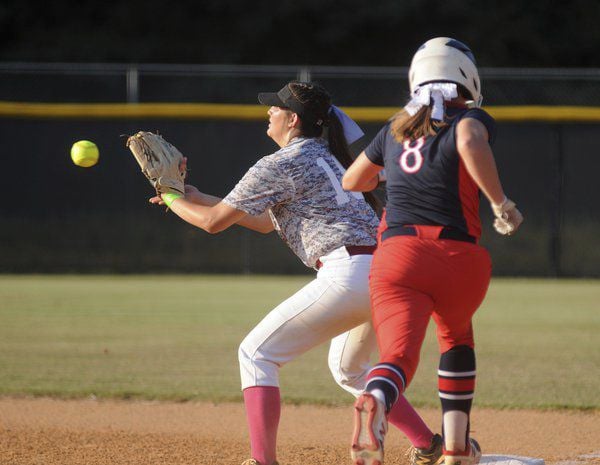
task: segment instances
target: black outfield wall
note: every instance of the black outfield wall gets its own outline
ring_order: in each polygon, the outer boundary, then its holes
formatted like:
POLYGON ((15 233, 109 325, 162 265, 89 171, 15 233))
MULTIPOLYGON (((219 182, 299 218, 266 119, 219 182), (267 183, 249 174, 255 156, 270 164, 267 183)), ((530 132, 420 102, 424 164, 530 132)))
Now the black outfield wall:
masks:
MULTIPOLYGON (((263 235, 236 227, 217 235, 210 235, 185 223, 162 208, 147 204, 152 191, 120 136, 142 130, 158 130, 190 159, 190 182, 206 192, 223 197, 257 159, 274 151, 277 147, 265 134, 266 122, 154 119, 137 120, 125 119, 87 120, 2 118, 0 122, 2 149, 4 200, 0 205, 0 273, 193 272, 262 273, 304 273, 308 271, 274 234, 263 235), (98 166, 86 169, 74 166, 69 157, 70 144, 81 139, 93 140, 100 147, 101 156, 98 166)), ((491 228, 491 216, 487 202, 482 201, 482 215, 485 223, 482 244, 489 248, 493 258, 495 275, 600 277, 600 153, 597 136, 600 124, 529 123, 500 123, 494 151, 506 191, 518 204, 527 219, 518 235, 508 238, 497 235, 491 228)), ((361 124, 368 135, 353 148, 359 152, 377 132, 381 124, 361 124)))

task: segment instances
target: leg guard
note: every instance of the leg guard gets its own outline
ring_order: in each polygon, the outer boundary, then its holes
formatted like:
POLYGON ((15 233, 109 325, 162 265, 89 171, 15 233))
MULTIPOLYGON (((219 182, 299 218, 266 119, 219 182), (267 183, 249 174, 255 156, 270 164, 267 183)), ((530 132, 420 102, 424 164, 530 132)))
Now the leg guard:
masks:
POLYGON ((474 349, 467 346, 456 346, 441 355, 438 374, 439 395, 443 413, 443 428, 446 451, 462 451, 466 449, 469 431, 469 417, 474 395, 476 368, 474 349))

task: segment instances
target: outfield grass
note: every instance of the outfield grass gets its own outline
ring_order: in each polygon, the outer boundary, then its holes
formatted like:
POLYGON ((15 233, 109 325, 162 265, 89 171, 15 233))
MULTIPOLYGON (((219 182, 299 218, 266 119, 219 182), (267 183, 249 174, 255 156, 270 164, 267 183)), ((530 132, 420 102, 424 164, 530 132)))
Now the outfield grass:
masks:
MULTIPOLYGON (((237 348, 243 337, 265 313, 308 281, 311 277, 235 276, 6 276, 0 276, 0 395, 50 395, 62 397, 101 397, 219 401, 240 399, 237 348)), ((484 304, 475 317, 478 364, 476 405, 503 408, 553 408, 600 409, 600 281, 568 280, 520 280, 494 279, 484 304)), ((328 373, 326 359, 327 346, 321 346, 282 369, 282 393, 285 401, 334 404, 349 403, 352 398, 334 384, 328 373)), ((430 327, 418 374, 406 395, 418 405, 438 406, 436 383, 437 347, 433 332, 430 327)))

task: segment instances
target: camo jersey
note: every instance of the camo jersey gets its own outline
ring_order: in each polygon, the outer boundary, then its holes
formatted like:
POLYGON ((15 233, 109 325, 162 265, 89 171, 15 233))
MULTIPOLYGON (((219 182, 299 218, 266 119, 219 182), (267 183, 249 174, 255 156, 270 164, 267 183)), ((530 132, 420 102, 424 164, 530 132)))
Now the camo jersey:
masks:
POLYGON ((299 137, 293 139, 288 145, 278 151, 259 160, 244 176, 223 200, 226 204, 252 215, 258 215, 268 210, 275 229, 283 240, 307 267, 314 267, 319 258, 342 246, 363 245, 376 245, 376 231, 379 221, 375 213, 360 193, 347 192, 342 189, 341 182, 344 169, 331 153, 324 139, 299 137))

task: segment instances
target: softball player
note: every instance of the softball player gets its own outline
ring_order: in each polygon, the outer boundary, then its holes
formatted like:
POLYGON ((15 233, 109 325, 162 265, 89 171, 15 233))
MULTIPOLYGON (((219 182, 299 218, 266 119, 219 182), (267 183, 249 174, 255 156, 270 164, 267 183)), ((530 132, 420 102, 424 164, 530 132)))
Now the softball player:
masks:
MULTIPOLYGON (((279 368, 308 350, 330 339, 329 367, 337 383, 355 396, 360 395, 366 383, 370 356, 377 344, 370 320, 368 276, 376 243, 377 216, 362 194, 344 191, 340 183, 344 170, 351 162, 345 135, 352 141, 361 135, 350 137, 359 128, 331 103, 330 95, 321 87, 314 84, 292 82, 276 93, 260 93, 259 101, 268 106, 269 124, 267 133, 282 149, 259 160, 224 199, 202 193, 192 186, 186 186, 185 198, 167 194, 150 200, 154 203, 164 202, 181 218, 211 233, 222 231, 235 223, 265 233, 275 230, 306 266, 317 269, 316 279, 271 311, 245 338, 239 348, 241 380, 249 427, 252 457, 244 465, 270 465, 276 463, 276 440, 280 411, 279 368), (329 140, 321 137, 326 126, 329 140)), ((432 433, 402 396, 390 416, 390 421, 405 433, 421 457, 437 459, 441 454, 441 437, 432 433)))
POLYGON ((477 243, 481 233, 479 213, 479 190, 484 192, 496 216, 494 227, 500 234, 513 234, 523 220, 514 203, 505 197, 498 175, 490 145, 495 133, 495 124, 492 118, 480 108, 481 98, 480 82, 473 54, 466 45, 453 39, 441 37, 427 41, 414 55, 409 73, 411 100, 380 132, 343 176, 343 188, 365 192, 375 187, 379 173, 384 167, 387 179, 387 205, 379 230, 379 246, 373 258, 370 283, 374 325, 380 350, 380 362, 370 371, 365 392, 355 402, 355 428, 352 440, 351 454, 356 465, 382 464, 386 415, 411 381, 418 365, 420 350, 430 317, 435 320, 440 353, 438 384, 443 415, 444 465, 475 465, 481 456, 479 445, 469 437, 469 417, 474 392, 476 367, 471 317, 483 300, 490 280, 491 262, 487 251, 477 243))

